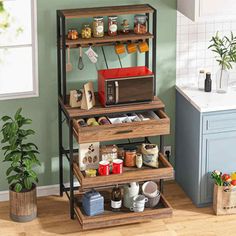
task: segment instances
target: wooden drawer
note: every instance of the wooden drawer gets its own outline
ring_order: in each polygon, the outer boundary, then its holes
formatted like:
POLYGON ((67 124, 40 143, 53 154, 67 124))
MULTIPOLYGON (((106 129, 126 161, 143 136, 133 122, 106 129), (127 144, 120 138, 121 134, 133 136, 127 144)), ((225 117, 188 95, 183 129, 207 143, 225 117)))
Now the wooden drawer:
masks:
POLYGON ((230 112, 220 112, 209 115, 203 116, 203 134, 212 133, 229 131, 233 131, 236 130, 236 111, 232 112, 232 111, 230 112))
POLYGON ((152 120, 136 122, 129 123, 115 124, 97 126, 85 127, 80 127, 76 121, 76 120, 73 121, 74 135, 76 138, 78 143, 98 142, 107 141, 126 139, 145 137, 150 136, 165 135, 170 133, 170 121, 168 117, 163 110, 156 110, 155 113, 161 118, 157 120, 152 120))

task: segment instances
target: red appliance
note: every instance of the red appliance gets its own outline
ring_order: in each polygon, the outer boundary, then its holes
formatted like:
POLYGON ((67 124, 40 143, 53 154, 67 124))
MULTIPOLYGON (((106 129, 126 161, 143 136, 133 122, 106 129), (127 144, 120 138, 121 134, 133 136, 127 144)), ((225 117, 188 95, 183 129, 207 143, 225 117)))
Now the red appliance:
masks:
POLYGON ((153 100, 154 94, 154 74, 147 67, 143 66, 136 67, 122 68, 99 70, 98 73, 98 92, 100 101, 102 105, 106 107, 110 106, 131 104, 149 102, 153 100))

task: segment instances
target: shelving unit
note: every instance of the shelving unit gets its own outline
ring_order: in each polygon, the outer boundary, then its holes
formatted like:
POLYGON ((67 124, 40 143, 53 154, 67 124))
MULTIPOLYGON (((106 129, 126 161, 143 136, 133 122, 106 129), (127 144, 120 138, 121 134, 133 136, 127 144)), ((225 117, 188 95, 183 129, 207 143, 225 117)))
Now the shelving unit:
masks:
MULTIPOLYGON (((60 180, 60 196, 65 192, 69 199, 70 203, 70 215, 72 220, 76 216, 83 229, 91 229, 146 221, 155 218, 160 218, 172 216, 172 208, 162 194, 161 200, 157 207, 152 209, 145 209, 145 212, 137 213, 131 212, 124 208, 118 213, 111 212, 109 208, 109 204, 105 204, 106 208, 104 214, 93 217, 85 216, 79 200, 86 190, 97 189, 106 196, 115 184, 122 185, 133 181, 141 183, 145 181, 152 180, 159 181, 159 186, 163 194, 163 180, 169 178, 173 178, 173 169, 171 165, 160 152, 159 157, 159 168, 155 169, 145 166, 140 169, 134 168, 124 168, 124 173, 119 175, 99 176, 91 178, 86 177, 84 172, 80 170, 78 164, 74 161, 79 149, 74 149, 73 142, 75 139, 79 144, 83 143, 121 140, 126 139, 143 138, 145 142, 149 142, 148 136, 160 136, 160 149, 162 149, 163 135, 168 135, 170 132, 170 121, 164 110, 165 106, 159 98, 155 97, 153 101, 148 103, 106 108, 101 106, 96 98, 96 106, 90 110, 83 110, 76 108, 71 108, 68 104, 69 99, 67 94, 66 67, 66 47, 72 47, 101 46, 114 45, 118 42, 124 42, 145 40, 151 46, 151 50, 145 53, 145 65, 151 67, 156 79, 156 9, 147 4, 142 5, 135 5, 81 9, 61 10, 57 10, 57 40, 58 62, 58 108, 59 130, 59 158, 60 180), (126 35, 120 35, 113 37, 105 35, 103 38, 79 39, 74 41, 66 39, 66 20, 74 18, 85 18, 97 16, 122 15, 128 14, 146 14, 149 24, 152 22, 152 29, 148 26, 148 33, 143 35, 138 35, 131 32, 126 35), (158 115, 160 119, 156 120, 143 121, 136 123, 110 124, 105 126, 87 127, 81 127, 77 124, 76 119, 100 116, 118 113, 137 112, 142 112, 145 111, 153 111, 158 115), (70 187, 64 187, 63 175, 64 157, 66 157, 70 164, 70 187), (69 130, 69 148, 65 148, 62 138, 63 134, 62 125, 65 119, 69 130), (80 187, 74 187, 74 176, 79 181, 80 187), (152 57, 152 63, 150 63, 150 54, 152 57)), ((126 144, 118 144, 121 146, 126 144)), ((106 201, 109 199, 105 197, 106 201)))

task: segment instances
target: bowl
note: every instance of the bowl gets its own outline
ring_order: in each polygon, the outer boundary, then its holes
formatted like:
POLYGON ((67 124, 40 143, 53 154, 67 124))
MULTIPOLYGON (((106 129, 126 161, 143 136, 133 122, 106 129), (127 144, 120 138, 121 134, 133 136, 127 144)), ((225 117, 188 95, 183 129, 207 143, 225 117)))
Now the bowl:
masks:
POLYGON ((142 186, 142 191, 145 196, 149 198, 152 198, 156 196, 158 192, 158 187, 156 183, 152 181, 147 181, 149 182, 145 182, 142 186))

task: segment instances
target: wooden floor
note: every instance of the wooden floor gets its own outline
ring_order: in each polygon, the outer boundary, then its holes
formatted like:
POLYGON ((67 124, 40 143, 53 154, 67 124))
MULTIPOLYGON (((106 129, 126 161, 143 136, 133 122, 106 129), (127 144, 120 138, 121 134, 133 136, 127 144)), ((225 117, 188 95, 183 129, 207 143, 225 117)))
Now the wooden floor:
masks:
POLYGON ((236 216, 226 216, 216 217, 210 207, 198 209, 194 206, 177 184, 170 182, 165 185, 165 193, 166 197, 172 205, 174 210, 173 218, 167 219, 150 221, 150 223, 136 224, 93 231, 80 232, 80 228, 77 219, 73 221, 69 219, 68 210, 69 205, 66 197, 62 198, 56 196, 39 198, 38 201, 38 218, 32 222, 23 224, 21 223, 15 223, 10 220, 8 214, 8 202, 4 202, 0 203, 0 236, 8 236, 15 235, 19 236, 50 235, 62 235, 99 236, 173 236, 177 235, 186 236, 209 236, 218 235, 216 236, 236 235, 236 216))

